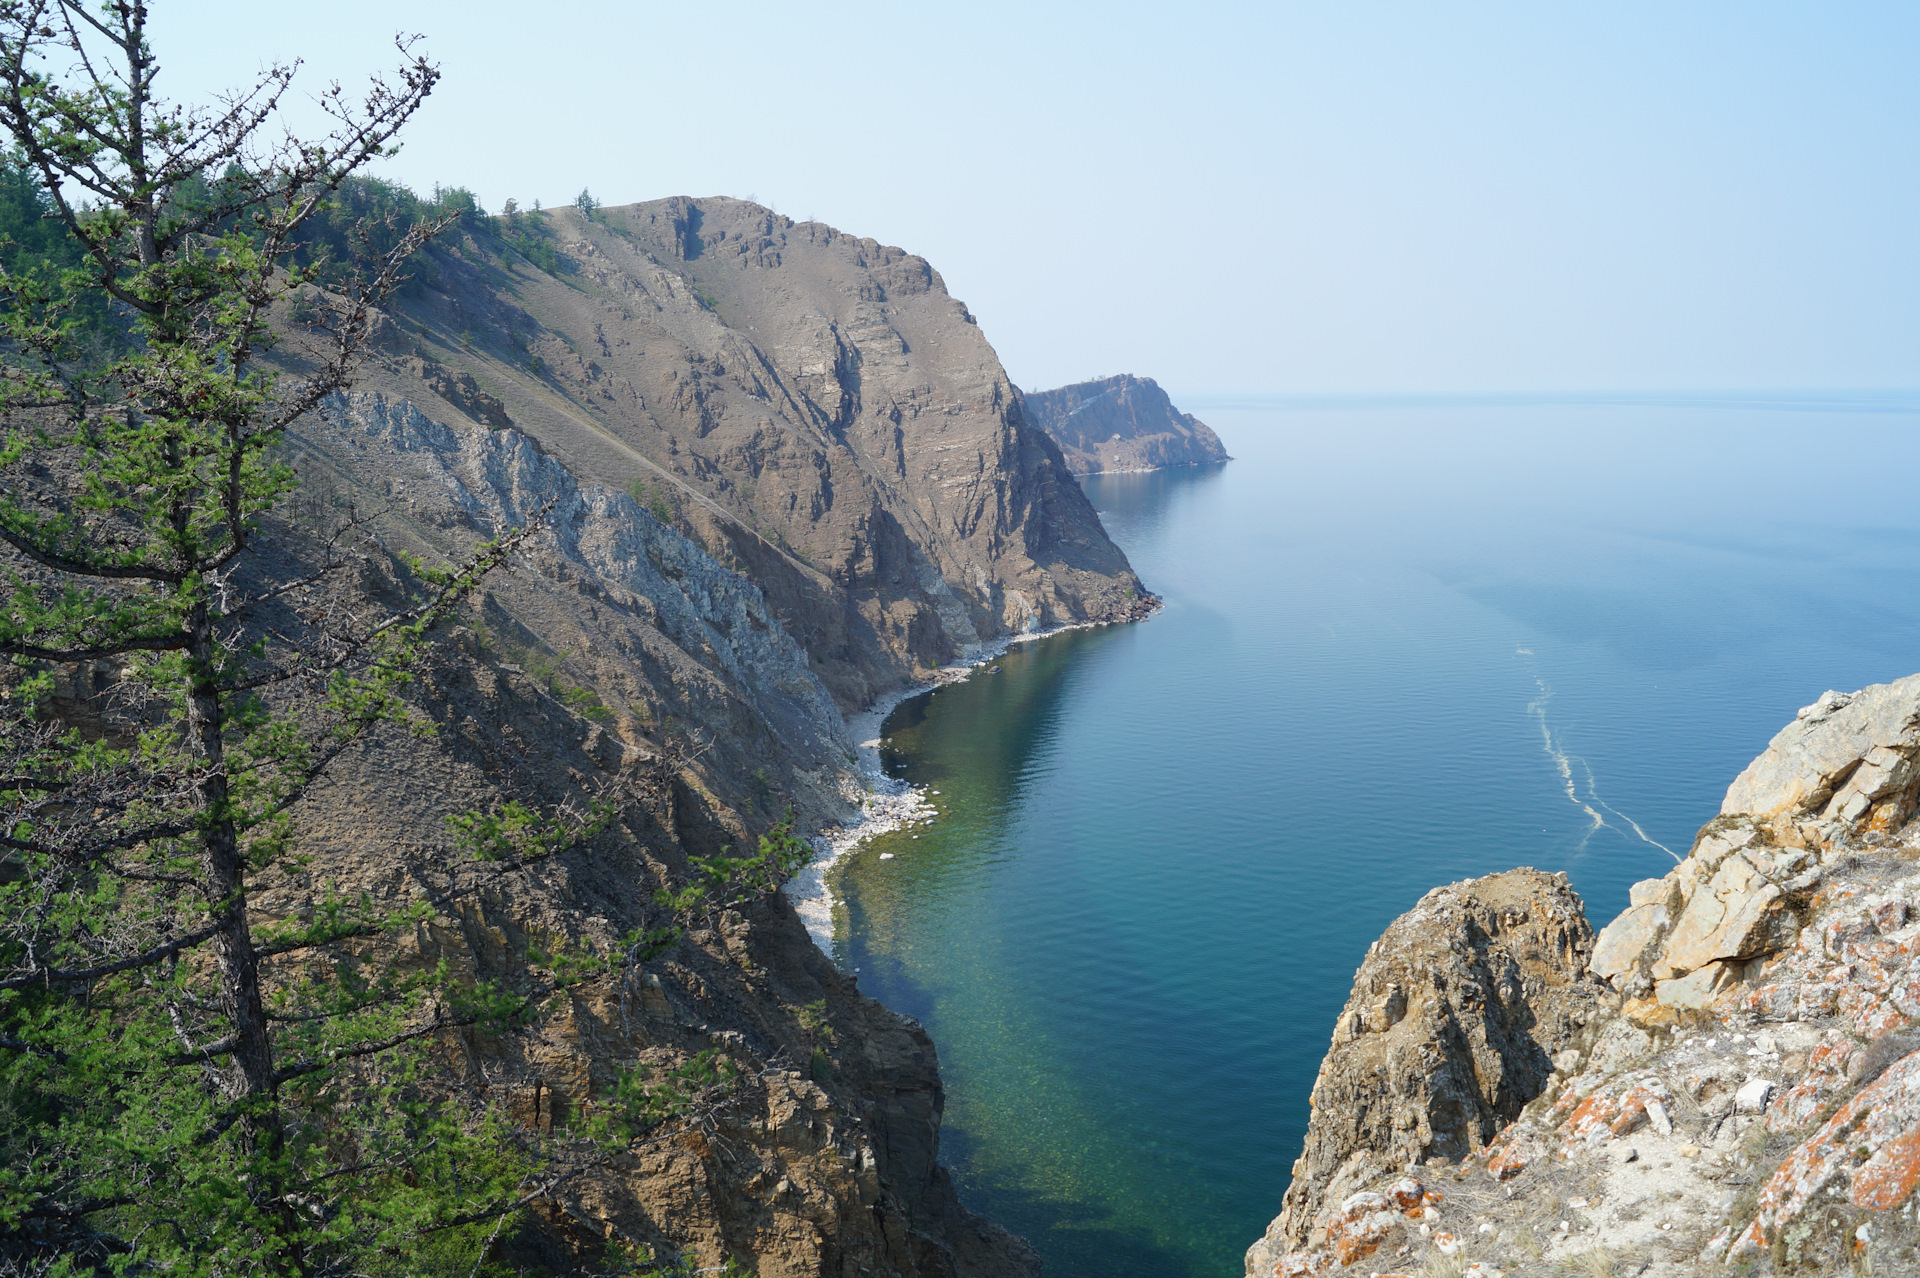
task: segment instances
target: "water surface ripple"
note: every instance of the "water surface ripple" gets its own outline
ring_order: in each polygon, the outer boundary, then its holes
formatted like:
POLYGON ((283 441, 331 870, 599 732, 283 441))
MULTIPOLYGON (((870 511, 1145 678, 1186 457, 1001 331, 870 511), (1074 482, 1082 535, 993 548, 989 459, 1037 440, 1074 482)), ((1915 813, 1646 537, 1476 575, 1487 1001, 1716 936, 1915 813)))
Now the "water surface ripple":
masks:
POLYGON ((838 953, 870 993, 924 1021, 939 1046, 949 1095, 944 1151, 967 1201, 1035 1241, 1055 1278, 1228 1278, 1277 1207, 1307 1119, 1306 1096, 1357 964, 1382 927, 1433 885, 1525 864, 1568 872, 1600 922, 1617 913, 1633 880, 1663 873, 1771 732, 1817 694, 1920 671, 1920 519, 1907 487, 1920 451, 1911 402, 1876 396, 1874 413, 1809 397, 1803 402, 1301 404, 1202 411, 1239 459, 1221 467, 1089 478, 1087 492, 1166 610, 1146 624, 1073 633, 1012 650, 994 673, 903 704, 888 722, 887 768, 939 792, 936 825, 875 840, 844 863, 838 953))

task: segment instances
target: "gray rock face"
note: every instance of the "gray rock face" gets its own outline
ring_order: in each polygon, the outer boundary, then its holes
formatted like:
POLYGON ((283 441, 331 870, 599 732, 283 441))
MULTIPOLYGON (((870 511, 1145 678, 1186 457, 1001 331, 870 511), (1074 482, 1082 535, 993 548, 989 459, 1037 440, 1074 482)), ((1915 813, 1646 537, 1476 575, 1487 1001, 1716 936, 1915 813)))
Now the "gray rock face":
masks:
MULTIPOLYGON (((1419 1133, 1419 1113, 1398 1117, 1400 1098, 1446 1091, 1454 1058, 1351 1058, 1338 1035, 1316 1088, 1309 1138, 1281 1217, 1248 1255, 1249 1275, 1282 1278, 1385 1271, 1526 1274, 1631 1266, 1684 1278, 1751 1270, 1757 1273, 1914 1272, 1920 1248, 1913 1207, 1920 1180, 1920 954, 1920 820, 1912 819, 1918 676, 1848 694, 1829 692, 1802 711, 1730 787, 1721 815, 1702 827, 1685 860, 1666 876, 1633 885, 1629 906, 1594 942, 1587 986, 1604 977, 1619 994, 1595 1001, 1583 1027, 1555 1056, 1546 1085, 1467 1167, 1419 1173, 1437 1194, 1380 1155, 1383 1109, 1399 1129, 1419 1133)), ((1342 1024, 1384 1025, 1371 953, 1342 1024)))
POLYGON ((850 747, 842 717, 800 645, 782 628, 757 584, 717 562, 689 538, 640 508, 628 494, 581 482, 517 431, 435 421, 413 404, 374 391, 333 396, 321 420, 301 426, 294 437, 310 491, 365 509, 387 507, 383 533, 392 548, 452 562, 474 541, 524 524, 549 500, 545 528, 523 553, 521 570, 492 578, 476 621, 494 659, 539 671, 553 690, 591 689, 599 705, 601 733, 633 750, 652 750, 670 731, 697 731, 708 739, 712 784, 745 806, 756 769, 815 818, 838 815, 838 779, 850 747))
POLYGON ((1231 460, 1214 432, 1192 415, 1179 411, 1153 379, 1123 375, 1023 395, 1027 420, 1047 433, 1059 446, 1074 474, 1145 470, 1231 460))
POLYGON ((365 371, 363 386, 492 426, 508 422, 585 483, 627 493, 753 579, 843 710, 856 708, 989 638, 1067 623, 1142 615, 1147 597, 1048 437, 1023 419, 1015 391, 973 318, 923 258, 739 201, 674 199, 596 211, 590 220, 571 208, 459 230, 434 251, 431 281, 396 306, 382 363, 365 371), (536 238, 557 253, 557 274, 540 271, 497 232, 536 238))
POLYGON ((1595 941, 1580 902, 1562 875, 1519 869, 1434 890, 1392 924, 1368 952, 1315 1083, 1308 1132, 1279 1216, 1246 1255, 1246 1273, 1268 1278, 1286 1253, 1327 1246, 1342 1201, 1388 1172, 1435 1157, 1456 1162, 1482 1147, 1544 1089, 1554 1070, 1552 1056, 1566 1049, 1607 996, 1585 969, 1595 941))
POLYGON ((1594 954, 1593 971, 1630 996, 1653 996, 1663 1007, 1698 1008, 1709 1004, 1735 980, 1740 966, 1791 947, 1804 923, 1821 863, 1865 838, 1883 839, 1907 823, 1920 799, 1920 675, 1850 693, 1827 692, 1797 714, 1728 788, 1720 817, 1702 829, 1686 859, 1663 879, 1635 886, 1634 905, 1602 932, 1594 954))

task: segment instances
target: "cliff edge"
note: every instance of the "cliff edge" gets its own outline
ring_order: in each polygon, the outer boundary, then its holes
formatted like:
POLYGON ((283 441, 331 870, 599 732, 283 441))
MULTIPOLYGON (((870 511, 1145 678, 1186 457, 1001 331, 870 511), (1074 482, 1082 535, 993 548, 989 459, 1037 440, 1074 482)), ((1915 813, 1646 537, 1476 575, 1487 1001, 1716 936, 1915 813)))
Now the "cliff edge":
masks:
MULTIPOLYGON (((1852 693, 1828 692, 1800 712, 1730 787, 1721 809, 1669 875, 1633 885, 1629 907, 1592 941, 1560 958, 1560 988, 1601 989, 1519 1114, 1463 1157, 1430 1142, 1425 1160, 1385 1166, 1417 1141, 1384 1139, 1351 1098, 1327 1116, 1317 1087, 1307 1149, 1279 1219, 1247 1255, 1247 1273, 1263 1278, 1427 1268, 1478 1277, 1566 1271, 1627 1276, 1920 1272, 1915 1190, 1920 1187, 1920 895, 1920 675, 1852 693)), ((1374 1091, 1397 1094, 1444 1090, 1446 1073, 1423 1060, 1396 1086, 1390 1070, 1374 1091)), ((1322 1073, 1340 1069, 1352 1003, 1322 1073)), ((1475 923, 1462 913, 1446 945, 1466 944, 1475 923)))
POLYGON ((1430 1161, 1453 1164, 1481 1149, 1543 1091, 1554 1069, 1552 1060, 1597 1013, 1606 993, 1585 971, 1594 936, 1564 876, 1521 869, 1434 889, 1371 945, 1311 1094, 1312 1118, 1280 1215, 1247 1255, 1248 1273, 1271 1274, 1283 1255, 1331 1234, 1334 1257, 1361 1257, 1362 1245, 1342 1232, 1350 1216, 1384 1210, 1364 1189, 1376 1181, 1430 1161))

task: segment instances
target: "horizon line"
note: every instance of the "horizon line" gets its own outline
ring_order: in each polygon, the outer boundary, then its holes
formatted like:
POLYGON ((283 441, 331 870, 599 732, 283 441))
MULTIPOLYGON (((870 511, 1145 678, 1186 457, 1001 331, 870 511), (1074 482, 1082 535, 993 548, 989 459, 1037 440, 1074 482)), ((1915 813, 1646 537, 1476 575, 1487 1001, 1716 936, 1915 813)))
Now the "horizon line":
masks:
POLYGON ((1860 412, 1920 412, 1920 388, 1860 387, 1793 388, 1657 388, 1622 390, 1426 391, 1288 391, 1184 392, 1174 397, 1182 404, 1211 409, 1417 407, 1520 407, 1542 405, 1610 405, 1648 407, 1741 408, 1781 410, 1841 409, 1860 412))

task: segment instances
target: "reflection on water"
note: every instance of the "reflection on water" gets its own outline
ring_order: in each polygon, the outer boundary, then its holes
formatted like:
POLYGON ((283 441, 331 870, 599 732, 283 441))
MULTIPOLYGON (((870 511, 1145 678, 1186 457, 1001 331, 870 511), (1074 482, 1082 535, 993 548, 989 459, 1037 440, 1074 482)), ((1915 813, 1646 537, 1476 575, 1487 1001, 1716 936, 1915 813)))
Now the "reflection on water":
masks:
POLYGON ((1219 485, 1229 462, 1134 473, 1115 473, 1090 476, 1083 481, 1111 537, 1123 547, 1149 544, 1160 540, 1169 521, 1176 520, 1194 503, 1206 500, 1208 492, 1219 485))
POLYGON ((968 1202, 1034 1240, 1053 1276, 1228 1278, 1277 1207, 1307 1119, 1306 1096, 1356 965, 1384 925, 1433 885, 1523 864, 1567 872, 1602 920, 1621 908, 1631 881, 1665 872, 1737 772, 1793 710, 1827 687, 1850 688, 1920 670, 1920 521, 1903 489, 1920 451, 1910 414, 1794 413, 1734 405, 1450 405, 1205 413, 1240 459, 1222 466, 1088 478, 1087 492, 1165 610, 1146 624, 1067 634, 1012 650, 990 674, 902 705, 888 723, 888 769, 937 791, 938 822, 876 841, 847 860, 838 882, 847 907, 840 952, 870 993, 924 1021, 940 1048, 949 1097, 944 1151, 968 1202), (1880 458, 1872 473, 1852 473, 1845 503, 1807 500, 1806 441, 1816 436, 1829 455, 1880 458))

